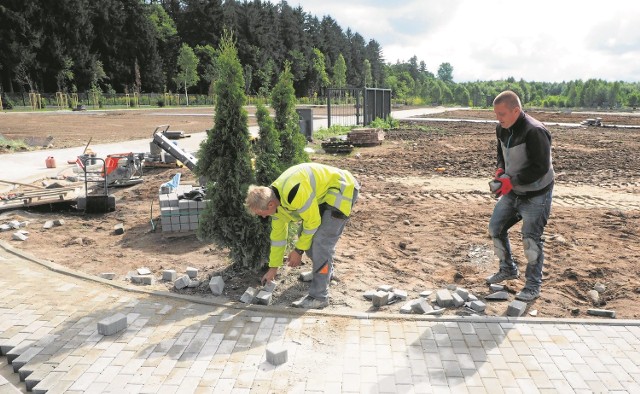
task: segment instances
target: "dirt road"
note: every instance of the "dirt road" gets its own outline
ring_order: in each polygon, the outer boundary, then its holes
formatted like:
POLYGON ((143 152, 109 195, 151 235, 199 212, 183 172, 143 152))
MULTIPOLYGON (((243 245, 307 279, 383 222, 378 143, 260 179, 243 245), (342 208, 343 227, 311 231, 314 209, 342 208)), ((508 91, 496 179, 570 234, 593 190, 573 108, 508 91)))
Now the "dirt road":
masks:
MULTIPOLYGON (((332 285, 330 311, 375 312, 363 295, 365 291, 386 283, 407 291, 412 299, 425 290, 436 290, 451 284, 464 287, 481 298, 490 293, 483 280, 498 267, 486 228, 495 202, 485 187, 494 169, 494 133, 492 124, 436 122, 403 122, 401 129, 388 132, 383 146, 358 149, 348 156, 326 155, 316 145, 312 160, 342 167, 351 170, 362 182, 362 193, 351 220, 338 246, 336 257, 337 281, 332 285)), ((554 166, 558 174, 551 217, 546 230, 542 296, 530 305, 529 311, 536 310, 539 317, 588 317, 585 310, 594 307, 587 294, 597 284, 605 285, 598 308, 614 309, 619 318, 640 318, 640 242, 640 159, 637 154, 640 144, 640 131, 592 128, 565 128, 549 126, 553 137, 554 166)), ((226 297, 237 300, 248 286, 257 286, 260 273, 239 272, 229 265, 225 251, 190 236, 170 238, 151 230, 150 220, 158 218, 157 189, 177 172, 183 173, 183 182, 195 182, 191 173, 184 169, 153 169, 146 171, 144 184, 115 191, 118 200, 116 212, 103 215, 86 215, 70 210, 55 212, 11 211, 0 215, 0 224, 13 219, 30 221, 30 238, 25 242, 12 241, 13 245, 41 257, 89 273, 116 272, 116 281, 125 281, 128 273, 140 267, 148 267, 159 277, 163 269, 172 268, 182 273, 189 266, 198 268, 203 282, 211 275, 222 274, 226 282, 226 297), (43 222, 52 218, 64 218, 65 226, 51 230, 41 230, 43 222), (121 237, 111 231, 116 223, 125 223, 126 232, 121 237)), ((92 119, 91 133, 113 133, 112 138, 129 138, 128 130, 149 128, 144 114, 124 115, 92 119), (116 128, 110 120, 116 118, 124 125, 116 128)), ((299 269, 284 270, 274 297, 275 305, 286 305, 305 293, 307 285, 298 281, 299 269)), ((578 123, 591 114, 534 113, 542 121, 578 123)), ((524 259, 517 225, 510 234, 517 262, 522 266, 524 259)), ((491 111, 449 113, 447 116, 492 119, 491 111)), ((488 303, 487 315, 504 315, 508 302, 488 303)), ((50 123, 52 117, 37 116, 22 122, 26 125, 50 123)), ((525 283, 522 279, 508 282, 508 291, 514 295, 525 283)), ((635 118, 615 117, 607 121, 622 124, 634 124, 635 118)), ((162 115, 166 123, 179 124, 186 117, 162 115)), ((200 288, 185 291, 209 298, 206 284, 200 288)), ((398 312, 401 302, 380 309, 386 312, 398 312)), ((467 314, 463 308, 448 309, 447 314, 467 314)), ((88 135, 76 129, 77 141, 86 141, 88 135)), ((158 281, 153 288, 170 289, 169 285, 158 281)), ((61 129, 72 116, 60 117, 61 129)), ((2 232, 0 238, 10 240, 10 232, 2 232)), ((171 129, 187 129, 182 124, 171 129)), ((25 136, 28 131, 15 131, 25 136)))

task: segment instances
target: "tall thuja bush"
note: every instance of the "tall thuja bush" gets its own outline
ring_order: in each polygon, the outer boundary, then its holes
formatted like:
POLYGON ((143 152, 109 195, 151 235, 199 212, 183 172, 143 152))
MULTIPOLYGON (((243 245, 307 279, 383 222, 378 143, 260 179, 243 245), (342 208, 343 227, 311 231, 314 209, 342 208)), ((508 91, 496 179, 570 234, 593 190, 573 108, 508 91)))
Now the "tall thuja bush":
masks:
POLYGON ((290 64, 286 63, 278 81, 272 90, 271 99, 272 106, 275 112, 275 126, 279 134, 279 138, 281 146, 280 166, 280 170, 283 171, 293 165, 309 161, 308 155, 304 150, 306 143, 306 139, 300 132, 299 116, 295 110, 296 101, 295 92, 293 85, 293 75, 290 69, 290 64))
POLYGON ((269 247, 269 237, 264 237, 264 226, 257 217, 249 214, 244 206, 247 188, 255 180, 251 166, 249 134, 247 113, 243 106, 246 100, 242 70, 232 34, 226 31, 220 41, 219 70, 220 76, 215 86, 216 103, 213 129, 207 130, 207 139, 200 145, 196 173, 207 180, 207 197, 209 202, 200 217, 198 235, 201 239, 210 240, 230 249, 230 256, 234 264, 256 269, 262 266, 267 259, 269 247))
POLYGON ((255 147, 256 155, 256 178, 257 184, 266 186, 271 184, 280 174, 280 163, 279 158, 281 151, 279 136, 273 120, 270 116, 269 112, 263 104, 258 104, 256 114, 259 127, 259 138, 256 143, 255 147))

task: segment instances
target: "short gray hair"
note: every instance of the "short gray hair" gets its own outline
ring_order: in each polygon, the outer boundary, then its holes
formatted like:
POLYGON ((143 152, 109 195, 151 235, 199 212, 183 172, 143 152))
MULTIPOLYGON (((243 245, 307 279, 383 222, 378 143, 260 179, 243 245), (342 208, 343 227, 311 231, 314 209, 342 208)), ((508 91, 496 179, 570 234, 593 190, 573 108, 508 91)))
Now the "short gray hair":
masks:
POLYGON ((249 212, 252 213, 256 210, 266 210, 270 201, 277 200, 276 194, 271 188, 263 186, 254 185, 250 185, 247 192, 247 196, 245 200, 245 205, 249 212))

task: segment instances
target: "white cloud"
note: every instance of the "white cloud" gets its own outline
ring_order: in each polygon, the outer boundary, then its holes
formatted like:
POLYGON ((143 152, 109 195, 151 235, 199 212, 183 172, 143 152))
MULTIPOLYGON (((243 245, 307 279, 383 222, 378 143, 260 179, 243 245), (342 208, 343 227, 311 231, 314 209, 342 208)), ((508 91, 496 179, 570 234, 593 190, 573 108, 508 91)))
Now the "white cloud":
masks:
POLYGON ((362 35, 367 40, 374 39, 381 45, 386 62, 406 61, 414 55, 426 63, 428 70, 435 73, 442 62, 449 62, 454 68, 454 81, 466 81, 496 79, 511 77, 533 81, 557 81, 596 78, 611 80, 640 81, 640 2, 586 0, 579 2, 551 0, 455 0, 451 1, 421 0, 300 0, 288 3, 293 7, 300 5, 306 12, 317 16, 330 15, 344 30, 349 29, 362 35))

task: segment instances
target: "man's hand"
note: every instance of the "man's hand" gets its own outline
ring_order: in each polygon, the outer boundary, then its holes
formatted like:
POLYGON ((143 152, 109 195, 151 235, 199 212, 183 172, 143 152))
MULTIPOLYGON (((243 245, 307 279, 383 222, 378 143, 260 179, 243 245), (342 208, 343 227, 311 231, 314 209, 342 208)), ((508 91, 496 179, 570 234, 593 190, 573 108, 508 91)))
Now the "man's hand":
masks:
POLYGON ((494 179, 497 179, 505 173, 504 169, 500 168, 497 168, 495 174, 494 179))
POLYGON ((292 267, 296 267, 300 265, 302 256, 301 254, 294 250, 289 253, 288 258, 288 266, 292 267))
POLYGON ((270 267, 266 273, 265 273, 261 279, 261 283, 264 287, 265 284, 274 280, 278 270, 278 267, 270 267))
POLYGON ((501 187, 496 191, 496 196, 499 197, 508 194, 512 189, 512 184, 510 179, 507 175, 503 177, 495 179, 501 183, 501 187))

